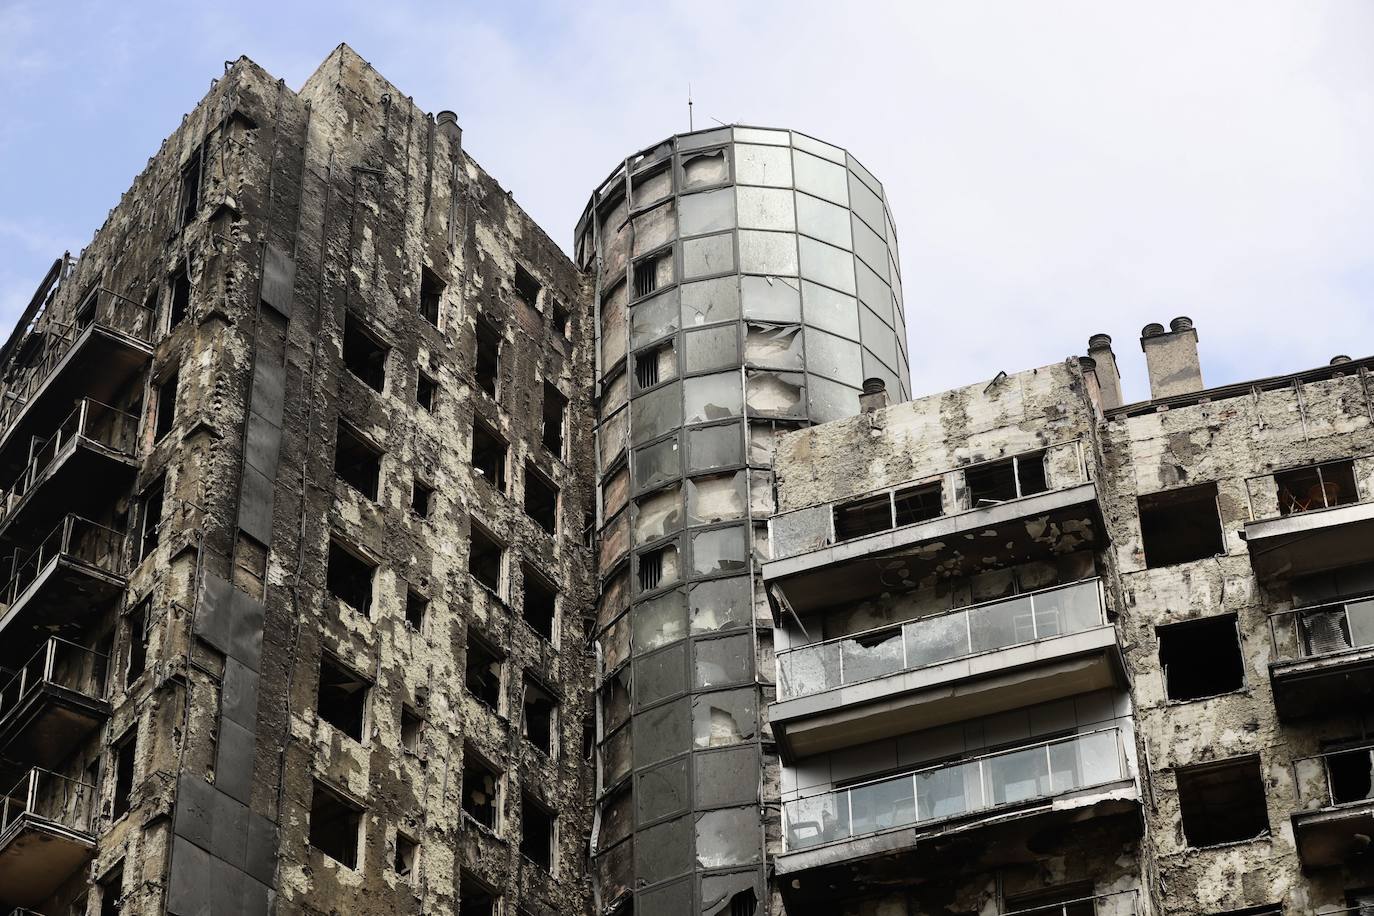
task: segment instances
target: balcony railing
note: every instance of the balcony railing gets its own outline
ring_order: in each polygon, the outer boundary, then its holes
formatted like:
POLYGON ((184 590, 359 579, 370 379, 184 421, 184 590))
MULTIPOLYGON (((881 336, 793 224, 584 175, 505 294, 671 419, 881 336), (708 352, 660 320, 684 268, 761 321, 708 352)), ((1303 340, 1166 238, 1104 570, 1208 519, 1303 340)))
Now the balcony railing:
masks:
POLYGON ((1331 461, 1248 478, 1245 480, 1251 520, 1265 520, 1369 501, 1372 497, 1357 471, 1359 464, 1373 456, 1362 456, 1358 458, 1331 461))
POLYGON ((1374 804, 1374 742, 1358 746, 1335 750, 1295 760, 1293 764, 1299 811, 1310 811, 1328 808, 1367 804, 1374 804))
POLYGON ((90 834, 95 810, 95 787, 44 769, 35 768, 28 771, 5 795, 0 803, 0 844, 9 839, 10 834, 27 820, 45 821, 78 833, 90 834))
POLYGON ((1101 580, 1097 578, 984 603, 778 652, 779 698, 787 700, 863 681, 1095 628, 1106 623, 1101 580))
POLYGON ((78 309, 73 323, 50 323, 46 328, 45 344, 42 355, 6 393, 5 402, 0 407, 0 436, 6 431, 26 403, 43 384, 85 331, 92 326, 101 326, 147 343, 152 341, 154 322, 154 310, 102 287, 93 292, 78 309))
POLYGON ((1122 780, 1129 775, 1121 726, 1111 727, 950 763, 941 764, 783 803, 788 852, 883 832, 891 829, 930 825, 1122 780))
POLYGON ((0 523, 7 519, 60 456, 76 441, 84 439, 124 456, 132 457, 136 448, 139 420, 136 416, 88 398, 82 400, 51 436, 41 442, 35 437, 28 462, 12 487, 0 499, 0 523))
POLYGON ((0 723, 21 707, 29 697, 46 687, 56 686, 97 700, 103 694, 104 682, 108 661, 106 655, 56 637, 51 637, 6 681, 0 685, 0 723))
POLYGON ((1002 916, 1136 916, 1139 911, 1139 890, 1131 890, 1085 897, 1008 912, 1002 916))
POLYGON ((1275 661, 1290 661, 1328 656, 1368 648, 1374 648, 1374 596, 1356 601, 1276 612, 1268 616, 1275 661))
POLYGON ((67 515, 57 525, 37 546, 25 555, 16 554, 10 579, 0 592, 0 607, 7 608, 13 606, 56 558, 67 557, 117 575, 124 537, 123 533, 75 515, 67 515))

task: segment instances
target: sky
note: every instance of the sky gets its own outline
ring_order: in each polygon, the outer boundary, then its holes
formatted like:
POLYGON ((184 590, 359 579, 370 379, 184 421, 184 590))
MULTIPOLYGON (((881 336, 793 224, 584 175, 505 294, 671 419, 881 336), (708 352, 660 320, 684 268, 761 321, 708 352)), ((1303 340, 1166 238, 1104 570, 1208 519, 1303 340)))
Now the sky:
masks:
POLYGON ((282 2, 187 3, 0 0, 0 325, 11 326, 55 256, 83 248, 138 172, 229 61, 245 54, 296 89, 337 43, 346 41, 423 109, 457 111, 465 147, 566 250, 590 191, 627 155, 686 128, 689 83, 698 128, 720 121, 795 128, 847 148, 884 182, 899 234, 914 394, 927 394, 1083 354, 1091 333, 1112 334, 1129 401, 1149 397, 1138 333, 1143 325, 1189 315, 1198 327, 1205 382, 1211 386, 1324 365, 1335 354, 1374 354, 1374 42, 1374 4, 1363 0, 1149 0, 983 0, 668 2, 282 2))

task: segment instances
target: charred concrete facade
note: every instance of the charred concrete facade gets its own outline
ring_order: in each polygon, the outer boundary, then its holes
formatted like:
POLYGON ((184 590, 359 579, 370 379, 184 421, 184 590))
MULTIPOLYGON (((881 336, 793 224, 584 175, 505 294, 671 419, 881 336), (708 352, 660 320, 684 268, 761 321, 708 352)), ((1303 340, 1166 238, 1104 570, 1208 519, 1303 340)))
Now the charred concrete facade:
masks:
POLYGON ((1204 388, 1193 322, 1178 319, 1142 332, 1153 398, 1124 405, 1110 337, 1095 335, 1087 356, 888 407, 879 396, 863 415, 783 436, 774 461, 779 512, 771 519, 771 559, 762 567, 775 615, 777 698, 767 716, 781 756, 782 836, 770 851, 776 904, 791 913, 1223 914, 1367 912, 1374 883, 1370 846, 1374 763, 1374 537, 1374 360, 1339 357, 1320 369, 1219 388, 1204 388))
POLYGON ((592 426, 590 282, 464 150, 454 116, 429 117, 344 45, 296 92, 245 59, 234 62, 160 149, 79 258, 59 260, 5 347, 0 439, 7 584, 0 602, 0 749, 7 777, 0 837, 0 904, 41 913, 580 913, 591 907, 585 864, 593 788, 583 746, 594 672, 579 610, 594 606, 592 563, 581 529, 592 508, 594 461, 566 432, 592 426))

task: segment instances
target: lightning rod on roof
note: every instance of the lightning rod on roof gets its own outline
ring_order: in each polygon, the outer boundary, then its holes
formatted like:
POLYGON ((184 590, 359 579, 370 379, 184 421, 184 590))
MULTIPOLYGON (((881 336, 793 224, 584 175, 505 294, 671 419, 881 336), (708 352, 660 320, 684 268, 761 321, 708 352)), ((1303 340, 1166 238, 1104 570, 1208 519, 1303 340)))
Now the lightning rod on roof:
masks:
POLYGON ((689 132, 693 131, 693 104, 691 88, 690 82, 688 85, 688 98, 687 103, 689 118, 689 132))

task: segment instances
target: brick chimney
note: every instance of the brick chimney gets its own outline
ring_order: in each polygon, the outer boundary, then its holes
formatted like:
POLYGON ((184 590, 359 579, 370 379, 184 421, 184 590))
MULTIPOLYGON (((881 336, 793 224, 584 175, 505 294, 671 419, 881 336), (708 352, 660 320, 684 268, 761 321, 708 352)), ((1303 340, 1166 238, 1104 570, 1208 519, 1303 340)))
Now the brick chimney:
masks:
POLYGON ((1204 388, 1198 352, 1198 336, 1191 320, 1185 316, 1173 319, 1167 332, 1161 324, 1153 323, 1145 326, 1141 333, 1141 343, 1146 359, 1152 400, 1196 392, 1204 388))

